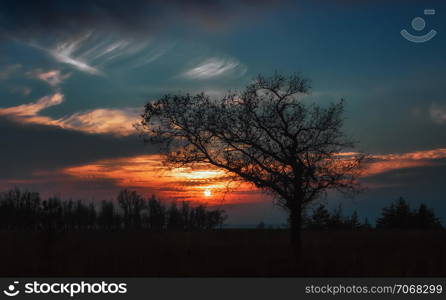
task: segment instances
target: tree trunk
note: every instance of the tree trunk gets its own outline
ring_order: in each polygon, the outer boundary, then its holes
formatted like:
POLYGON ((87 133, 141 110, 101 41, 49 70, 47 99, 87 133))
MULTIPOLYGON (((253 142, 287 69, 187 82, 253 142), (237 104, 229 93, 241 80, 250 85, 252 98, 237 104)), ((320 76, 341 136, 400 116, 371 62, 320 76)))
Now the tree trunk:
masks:
POLYGON ((290 223, 290 240, 294 258, 294 269, 295 275, 303 275, 304 271, 303 258, 302 231, 301 233, 302 225, 302 211, 301 198, 296 197, 290 204, 292 204, 288 206, 290 213, 289 217, 290 223))
POLYGON ((298 261, 300 259, 302 255, 302 236, 301 232, 302 218, 300 205, 298 206, 296 205, 291 209, 290 214, 290 237, 291 245, 293 249, 293 252, 298 261))

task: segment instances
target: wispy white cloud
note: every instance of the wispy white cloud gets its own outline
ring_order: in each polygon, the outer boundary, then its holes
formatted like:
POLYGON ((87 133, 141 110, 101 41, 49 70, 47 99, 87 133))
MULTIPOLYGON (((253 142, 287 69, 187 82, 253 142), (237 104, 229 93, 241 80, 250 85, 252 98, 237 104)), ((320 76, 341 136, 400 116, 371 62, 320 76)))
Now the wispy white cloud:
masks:
POLYGON ((237 73, 239 76, 243 75, 246 71, 246 67, 242 65, 237 61, 233 59, 214 58, 210 58, 183 73, 183 77, 190 79, 209 79, 217 77, 224 75, 237 73))
POLYGON ((430 108, 430 116, 435 123, 442 124, 446 123, 446 106, 444 105, 440 105, 433 103, 430 108))
POLYGON ((38 115, 41 111, 49 107, 61 104, 64 100, 64 95, 60 93, 55 94, 41 98, 36 102, 5 108, 0 108, 0 116, 8 116, 21 123, 36 124, 59 127, 66 129, 79 131, 96 134, 111 134, 121 136, 131 135, 135 133, 133 126, 139 119, 139 109, 135 108, 112 109, 102 108, 77 113, 57 119, 46 116, 38 115))
POLYGON ((70 40, 64 42, 58 43, 56 47, 53 49, 48 50, 51 55, 58 61, 62 63, 68 64, 72 66, 81 71, 96 75, 101 75, 102 73, 100 70, 90 65, 85 61, 75 55, 75 52, 79 50, 85 40, 87 40, 91 33, 88 34, 76 39, 70 40))
POLYGON ((68 79, 71 75, 71 73, 62 74, 60 70, 53 70, 47 71, 45 72, 40 69, 39 69, 32 71, 26 73, 29 77, 41 80, 47 82, 50 86, 55 87, 61 84, 64 80, 68 79))
POLYGON ((82 61, 71 57, 70 56, 61 54, 56 51, 52 51, 51 53, 54 57, 57 60, 62 63, 65 63, 73 66, 77 69, 84 72, 96 75, 100 75, 103 74, 102 71, 98 70, 98 69, 93 67, 82 61))
POLYGON ((134 61, 128 63, 128 69, 132 69, 142 67, 156 61, 166 54, 166 53, 174 47, 174 43, 170 43, 172 44, 165 44, 159 45, 153 49, 147 50, 143 53, 134 59, 134 61))
POLYGON ((80 71, 95 75, 105 75, 104 69, 108 63, 110 64, 121 58, 129 59, 126 64, 134 67, 138 67, 156 60, 163 56, 171 47, 162 43, 154 45, 148 40, 144 40, 132 38, 123 38, 110 35, 104 35, 91 31, 83 35, 56 42, 54 46, 50 47, 37 45, 33 44, 33 46, 46 51, 57 61, 71 66, 80 71))

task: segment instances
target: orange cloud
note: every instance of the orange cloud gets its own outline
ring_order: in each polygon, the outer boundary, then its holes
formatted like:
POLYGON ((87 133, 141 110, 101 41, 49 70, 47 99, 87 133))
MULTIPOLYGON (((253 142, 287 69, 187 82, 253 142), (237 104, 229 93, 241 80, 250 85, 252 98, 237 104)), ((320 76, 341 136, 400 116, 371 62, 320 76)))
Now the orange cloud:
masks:
POLYGON ((64 95, 60 93, 55 94, 41 98, 37 102, 6 108, 0 108, 0 115, 8 116, 19 122, 54 126, 66 129, 79 131, 96 134, 112 134, 120 136, 130 135, 135 133, 133 126, 139 119, 139 110, 135 108, 111 109, 101 108, 83 112, 75 113, 71 115, 57 119, 39 115, 41 111, 49 107, 61 104, 64 100, 64 95))
POLYGON ((108 109, 102 108, 74 114, 70 116, 57 120, 59 127, 77 130, 89 133, 102 134, 112 133, 113 134, 123 136, 130 135, 135 133, 135 130, 132 125, 139 121, 139 110, 134 108, 112 109, 108 109))
POLYGON ((61 84, 64 80, 68 79, 71 75, 71 73, 63 74, 58 70, 52 70, 45 72, 40 69, 30 72, 26 72, 29 77, 38 79, 47 82, 50 86, 55 87, 61 84))
POLYGON ((224 171, 203 165, 200 165, 193 168, 169 168, 163 165, 161 155, 143 155, 134 157, 104 160, 85 165, 66 168, 61 173, 70 175, 83 180, 92 180, 109 179, 114 180, 117 186, 125 188, 131 188, 149 191, 165 198, 172 199, 180 199, 211 203, 215 203, 223 200, 232 201, 251 201, 256 198, 254 194, 259 193, 248 184, 231 181, 224 171))
POLYGON ((416 167, 426 166, 430 166, 435 164, 435 160, 446 158, 446 148, 440 148, 438 149, 428 150, 405 153, 397 154, 380 154, 371 156, 371 161, 367 165, 364 172, 363 176, 365 177, 375 175, 381 173, 387 172, 392 170, 416 167))
POLYGON ((8 115, 25 118, 31 118, 37 115, 40 111, 44 109, 52 106, 57 105, 63 102, 64 97, 61 93, 56 93, 51 96, 47 96, 40 99, 36 102, 7 108, 0 108, 0 115, 8 115))

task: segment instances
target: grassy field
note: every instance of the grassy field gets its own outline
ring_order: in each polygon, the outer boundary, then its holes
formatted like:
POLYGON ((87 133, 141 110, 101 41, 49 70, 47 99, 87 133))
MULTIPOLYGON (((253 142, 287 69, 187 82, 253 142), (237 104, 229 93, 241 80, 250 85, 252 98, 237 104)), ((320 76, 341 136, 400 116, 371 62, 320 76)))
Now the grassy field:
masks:
POLYGON ((46 233, 18 232, 0 232, 1 241, 0 256, 0 276, 7 276, 259 276, 446 276, 446 231, 423 232, 419 231, 310 231, 304 232, 304 262, 296 269, 288 244, 288 232, 279 230, 225 230, 211 232, 77 232, 54 235, 50 236, 46 233))

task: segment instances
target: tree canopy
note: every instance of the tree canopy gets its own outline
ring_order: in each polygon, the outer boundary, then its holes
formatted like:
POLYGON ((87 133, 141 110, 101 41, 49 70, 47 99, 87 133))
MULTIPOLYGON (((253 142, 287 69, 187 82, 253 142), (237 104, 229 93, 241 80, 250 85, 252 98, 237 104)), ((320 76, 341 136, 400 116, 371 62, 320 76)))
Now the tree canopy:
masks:
POLYGON ((331 188, 351 193, 357 187, 356 174, 363 155, 356 153, 342 153, 347 149, 353 148, 354 144, 342 131, 344 105, 343 101, 325 107, 315 104, 305 104, 302 100, 302 96, 309 93, 310 87, 309 81, 298 75, 285 76, 277 74, 270 77, 259 76, 242 91, 238 93, 230 93, 221 99, 212 99, 203 93, 195 95, 166 95, 158 100, 147 103, 141 124, 150 141, 166 146, 166 162, 172 165, 181 166, 188 164, 207 163, 227 171, 277 196, 286 206, 293 201, 296 194, 300 194, 303 203, 307 203, 318 197, 323 192, 331 188))
POLYGON ((292 228, 297 235, 302 222, 302 209, 309 203, 331 189, 351 194, 358 190, 357 177, 364 155, 352 151, 355 143, 343 133, 343 124, 344 100, 325 106, 315 103, 307 104, 302 97, 310 93, 310 81, 297 74, 286 76, 276 73, 268 78, 260 75, 240 92, 230 92, 220 99, 213 99, 204 93, 194 95, 186 94, 168 94, 146 104, 140 127, 149 142, 161 144, 164 148, 166 164, 176 167, 198 164, 208 164, 226 171, 228 175, 251 183, 260 189, 274 196, 278 204, 289 210, 292 228))

